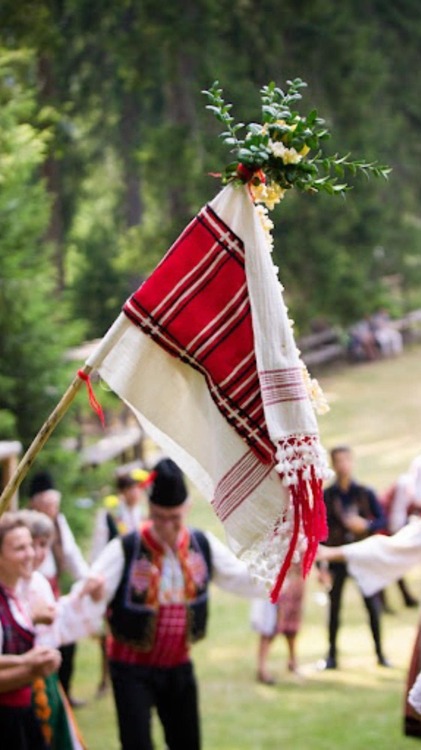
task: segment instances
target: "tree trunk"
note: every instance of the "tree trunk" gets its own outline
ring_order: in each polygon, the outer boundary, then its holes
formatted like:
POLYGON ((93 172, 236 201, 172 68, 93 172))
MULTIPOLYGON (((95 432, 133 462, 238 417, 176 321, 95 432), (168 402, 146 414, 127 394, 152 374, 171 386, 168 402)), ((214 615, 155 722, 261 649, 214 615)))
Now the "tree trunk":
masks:
MULTIPOLYGON (((61 166, 54 153, 50 152, 43 166, 43 174, 46 180, 47 188, 51 198, 51 210, 49 226, 44 239, 53 244, 54 264, 56 269, 57 291, 62 291, 65 285, 64 238, 65 233, 64 224, 64 213, 61 166)), ((51 62, 47 56, 41 55, 39 59, 38 70, 40 86, 40 97, 42 104, 54 106, 57 104, 57 94, 51 62)))
POLYGON ((139 166, 136 157, 136 151, 139 146, 139 125, 140 115, 135 97, 129 90, 123 97, 121 118, 119 123, 121 156, 123 164, 124 193, 123 202, 124 217, 127 228, 140 224, 142 215, 142 204, 140 192, 141 184, 139 166))

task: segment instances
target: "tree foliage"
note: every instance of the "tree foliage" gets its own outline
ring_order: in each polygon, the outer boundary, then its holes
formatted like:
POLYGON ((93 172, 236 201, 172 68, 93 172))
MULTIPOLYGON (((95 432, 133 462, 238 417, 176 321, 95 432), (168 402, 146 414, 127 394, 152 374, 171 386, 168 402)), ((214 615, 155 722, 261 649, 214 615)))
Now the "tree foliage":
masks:
POLYGON ((71 324, 63 330, 63 311, 54 295, 55 270, 51 260, 51 251, 44 239, 49 220, 50 200, 44 182, 40 177, 40 171, 46 156, 50 134, 37 120, 36 95, 32 77, 33 57, 27 50, 7 51, 0 49, 0 265, 1 269, 0 292, 0 347, 2 355, 0 366, 0 434, 2 438, 19 438, 26 446, 40 426, 40 420, 46 417, 60 394, 63 378, 62 349, 70 339, 71 324))

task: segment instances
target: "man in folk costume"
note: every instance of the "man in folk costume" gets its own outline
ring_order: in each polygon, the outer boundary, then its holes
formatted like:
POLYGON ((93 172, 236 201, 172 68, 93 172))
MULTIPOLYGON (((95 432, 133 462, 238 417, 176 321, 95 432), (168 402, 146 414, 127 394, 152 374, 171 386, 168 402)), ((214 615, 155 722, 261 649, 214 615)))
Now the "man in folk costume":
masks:
POLYGON ((205 636, 208 610, 208 587, 211 579, 221 587, 236 594, 251 597, 263 592, 262 588, 251 581, 247 568, 211 533, 188 528, 185 523, 188 507, 187 492, 182 473, 171 459, 162 459, 157 465, 149 503, 150 517, 137 531, 111 541, 92 567, 91 574, 96 579, 101 575, 105 583, 105 597, 108 603, 107 616, 110 628, 108 651, 122 750, 151 750, 151 709, 156 707, 169 750, 200 750, 200 737, 197 686, 190 654, 190 645, 205 636))
MULTIPOLYGON (((329 532, 327 544, 333 547, 349 543, 384 530, 386 522, 381 506, 372 490, 356 482, 353 477, 353 463, 351 450, 345 446, 338 446, 331 451, 332 465, 336 475, 336 481, 325 490, 324 496, 326 505, 329 532)), ((332 563, 329 567, 331 583, 329 594, 330 601, 329 616, 329 653, 323 666, 327 669, 335 669, 337 665, 337 638, 340 621, 340 611, 344 586, 349 573, 344 563, 332 563)), ((380 630, 380 615, 381 603, 378 595, 362 598, 369 617, 369 623, 375 647, 376 654, 379 665, 385 666, 389 665, 383 653, 380 630)))
MULTIPOLYGON (((57 598, 60 594, 60 575, 64 572, 69 573, 75 581, 85 578, 89 571, 89 567, 85 560, 64 514, 60 511, 61 493, 55 489, 51 475, 44 470, 33 477, 30 487, 30 507, 49 516, 54 524, 54 538, 44 563, 39 570, 49 581, 57 598)), ((59 676, 64 690, 72 706, 76 707, 81 704, 71 696, 70 690, 76 647, 75 643, 61 647, 62 662, 59 672, 59 676)))
POLYGON ((22 520, 18 519, 12 514, 4 514, 0 520, 0 734, 2 747, 12 750, 48 750, 45 742, 32 705, 32 683, 38 677, 46 677, 56 671, 60 663, 60 653, 53 648, 34 646, 35 632, 29 612, 24 601, 17 595, 17 586, 20 578, 31 573, 34 557, 34 552, 31 534, 22 520))
MULTIPOLYGON (((330 563, 346 563, 348 569, 365 597, 370 597, 401 578, 407 571, 421 563, 421 519, 414 518, 393 536, 376 535, 358 542, 332 548, 319 546, 318 561, 330 563)), ((421 738, 421 624, 417 632, 408 674, 404 711, 404 735, 421 738)))

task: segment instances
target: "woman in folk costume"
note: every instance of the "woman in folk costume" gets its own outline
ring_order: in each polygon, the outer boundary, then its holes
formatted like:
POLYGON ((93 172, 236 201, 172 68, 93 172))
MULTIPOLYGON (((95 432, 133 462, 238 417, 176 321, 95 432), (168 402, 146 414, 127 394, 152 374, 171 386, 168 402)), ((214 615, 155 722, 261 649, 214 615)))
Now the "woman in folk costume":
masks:
MULTIPOLYGON (((94 562, 109 541, 117 536, 131 532, 137 529, 145 515, 146 497, 144 490, 151 482, 151 472, 144 469, 135 469, 130 472, 119 475, 116 480, 117 495, 109 495, 104 498, 103 505, 96 517, 92 542, 91 561, 94 562)), ((106 653, 105 634, 101 631, 99 638, 101 657, 101 676, 97 691, 97 697, 103 695, 109 687, 109 673, 106 653)))
POLYGON ((253 601, 251 609, 251 626, 259 635, 257 674, 257 680, 268 685, 276 684, 276 680, 268 673, 267 662, 271 645, 276 635, 281 634, 285 637, 288 650, 288 671, 299 675, 297 661, 296 646, 297 636, 301 626, 305 584, 302 574, 301 566, 295 562, 288 572, 277 603, 274 604, 267 599, 257 599, 253 601))
POLYGON ((208 604, 208 585, 211 578, 223 588, 239 595, 252 597, 263 595, 263 590, 251 581, 246 567, 212 534, 189 528, 184 524, 188 507, 187 492, 182 473, 173 461, 164 458, 157 465, 149 503, 150 517, 137 531, 111 541, 92 567, 92 574, 104 577, 104 610, 108 601, 108 619, 111 633, 108 639, 108 653, 122 750, 152 750, 150 721, 152 708, 156 708, 164 730, 167 747, 171 750, 197 750, 201 747, 196 679, 190 657, 190 644, 205 636, 208 604))
MULTIPOLYGON (((40 571, 49 581, 56 597, 60 596, 60 577, 64 572, 69 573, 73 580, 77 581, 85 578, 89 569, 65 516, 60 510, 61 500, 61 493, 55 488, 53 480, 49 472, 41 471, 33 477, 30 486, 30 507, 49 516, 52 520, 54 525, 54 537, 40 571)), ((70 692, 76 646, 75 643, 69 643, 61 649, 62 661, 59 676, 65 692, 73 706, 77 706, 81 703, 71 697, 70 692)))
MULTIPOLYGON (((414 518, 393 536, 374 535, 364 540, 343 546, 327 548, 319 547, 318 559, 322 562, 346 562, 349 572, 357 582, 364 596, 370 596, 383 589, 389 584, 402 578, 405 572, 421 563, 421 520, 414 518)), ((421 737, 421 625, 416 638, 408 676, 404 720, 404 731, 407 736, 421 737)))
MULTIPOLYGON (((87 613, 86 603, 76 591, 56 601, 51 586, 45 577, 37 570, 45 560, 54 535, 54 525, 50 518, 43 513, 28 510, 19 512, 15 515, 25 523, 32 536, 35 555, 33 565, 33 570, 22 576, 17 587, 18 593, 28 606, 35 623, 35 641, 37 645, 58 647, 65 643, 74 641, 92 633, 93 605, 89 601, 87 613)), ((71 708, 55 671, 46 678, 39 677, 33 681, 33 706, 41 727, 47 747, 52 750, 83 750, 84 745, 71 708)))
POLYGON ((35 646, 35 632, 28 608, 17 592, 18 582, 20 578, 31 574, 34 557, 34 551, 31 535, 24 522, 13 514, 6 513, 0 519, 0 734, 2 747, 12 750, 47 750, 47 746, 33 708, 32 699, 32 682, 39 678, 46 678, 58 669, 60 662, 60 654, 56 649, 44 646, 35 646))

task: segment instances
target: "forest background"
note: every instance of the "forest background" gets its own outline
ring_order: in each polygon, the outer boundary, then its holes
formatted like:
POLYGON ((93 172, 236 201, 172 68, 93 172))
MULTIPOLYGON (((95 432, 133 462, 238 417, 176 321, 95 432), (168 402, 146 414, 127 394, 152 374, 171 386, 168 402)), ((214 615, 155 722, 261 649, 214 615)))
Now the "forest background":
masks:
MULTIPOLYGON (((346 198, 289 194, 275 213, 275 257, 298 334, 311 330, 317 320, 344 327, 383 305, 395 316, 421 305, 420 128, 419 66, 421 43, 421 10, 418 0, 342 0, 174 0, 168 3, 133 0, 1 0, 0 19, 0 439, 19 439, 26 447, 62 391, 70 373, 63 352, 84 339, 102 336, 130 293, 151 270, 193 215, 218 190, 218 181, 208 174, 224 168, 228 155, 218 136, 218 125, 206 109, 202 90, 219 79, 238 120, 259 120, 259 88, 272 80, 283 87, 287 79, 299 76, 308 83, 303 105, 305 112, 316 107, 333 134, 328 150, 386 163, 394 169, 388 182, 360 180, 346 198)), ((89 490, 78 472, 78 458, 62 448, 63 428, 47 446, 40 461, 51 468, 77 492, 89 490)), ((66 436, 76 430, 75 417, 66 420, 66 436)))

